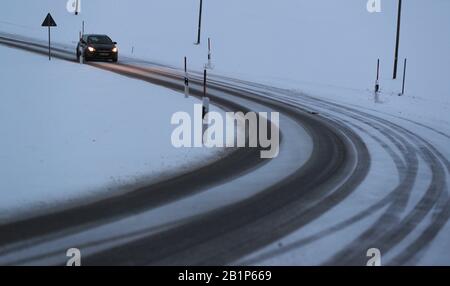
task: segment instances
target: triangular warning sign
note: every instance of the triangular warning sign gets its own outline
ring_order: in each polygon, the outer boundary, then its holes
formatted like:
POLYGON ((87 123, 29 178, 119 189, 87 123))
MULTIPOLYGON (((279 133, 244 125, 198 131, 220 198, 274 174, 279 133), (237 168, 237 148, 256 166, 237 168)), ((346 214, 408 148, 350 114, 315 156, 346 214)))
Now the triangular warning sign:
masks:
POLYGON ((52 17, 50 13, 49 12, 45 19, 43 23, 42 22, 42 27, 56 27, 57 25, 53 18, 52 17))

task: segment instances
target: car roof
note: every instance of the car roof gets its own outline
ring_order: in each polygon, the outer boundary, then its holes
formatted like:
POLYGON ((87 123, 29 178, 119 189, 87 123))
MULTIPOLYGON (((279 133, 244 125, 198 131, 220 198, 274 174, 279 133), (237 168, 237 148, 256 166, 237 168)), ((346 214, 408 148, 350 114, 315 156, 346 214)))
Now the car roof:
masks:
POLYGON ((110 37, 108 35, 104 34, 85 34, 85 36, 90 37, 99 36, 103 36, 110 37))

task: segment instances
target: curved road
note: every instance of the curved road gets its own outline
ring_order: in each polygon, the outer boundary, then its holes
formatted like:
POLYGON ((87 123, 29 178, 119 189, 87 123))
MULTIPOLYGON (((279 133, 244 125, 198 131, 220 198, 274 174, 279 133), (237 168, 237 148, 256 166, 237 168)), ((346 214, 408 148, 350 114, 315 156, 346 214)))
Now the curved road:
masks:
MULTIPOLYGON (((425 139, 405 128, 372 113, 284 90, 239 80, 216 76, 208 80, 208 95, 215 104, 232 111, 276 111, 282 114, 280 125, 282 142, 279 159, 263 160, 259 158, 259 149, 246 148, 234 150, 222 160, 207 166, 121 196, 104 199, 85 205, 71 206, 63 210, 0 225, 0 264, 10 265, 65 264, 65 250, 71 246, 81 248, 83 255, 83 265, 210 265, 283 263, 270 260, 311 246, 318 241, 355 226, 369 217, 376 216, 371 223, 359 228, 336 250, 318 263, 336 265, 366 265, 366 250, 375 246, 385 253, 393 253, 389 264, 414 264, 422 253, 448 221, 450 214, 447 179, 450 167, 447 157, 425 139), (368 151, 375 146, 387 154, 395 167, 398 183, 370 204, 361 208, 353 207, 353 201, 379 164, 380 155, 368 151), (207 195, 218 201, 221 193, 240 188, 244 191, 237 200, 219 203, 194 214, 176 216, 165 223, 150 223, 163 219, 166 210, 184 209, 207 195), (339 208, 348 209, 345 216, 334 224, 310 231, 304 229, 319 222, 339 208), (413 192, 422 192, 415 182, 423 165, 429 168, 431 176, 419 199, 412 202, 413 192), (304 137, 308 137, 313 146, 305 160, 296 160, 305 150, 304 137), (268 179, 267 172, 280 173, 268 179), (291 238, 287 244, 280 243, 287 238, 291 238), (401 244, 402 250, 395 249, 401 244), (406 240, 411 235, 415 238, 406 240)), ((183 75, 179 70, 125 57, 119 64, 89 63, 95 67, 183 92, 183 75)), ((41 54, 46 54, 46 44, 16 36, 6 35, 0 37, 0 44, 41 54)), ((54 57, 75 62, 73 47, 59 45, 53 51, 54 57)), ((201 96, 201 76, 191 73, 191 87, 195 96, 201 96)), ((439 136, 449 136, 436 130, 439 136)))

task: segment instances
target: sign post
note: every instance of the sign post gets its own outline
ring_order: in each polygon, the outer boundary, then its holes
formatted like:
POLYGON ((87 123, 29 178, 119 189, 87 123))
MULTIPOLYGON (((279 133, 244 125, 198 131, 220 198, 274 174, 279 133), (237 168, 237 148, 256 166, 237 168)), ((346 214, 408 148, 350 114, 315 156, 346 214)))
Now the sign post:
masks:
POLYGON ((49 60, 51 60, 51 27, 56 27, 57 25, 50 13, 48 13, 48 14, 44 20, 44 21, 41 26, 44 27, 48 27, 48 46, 49 56, 49 60))

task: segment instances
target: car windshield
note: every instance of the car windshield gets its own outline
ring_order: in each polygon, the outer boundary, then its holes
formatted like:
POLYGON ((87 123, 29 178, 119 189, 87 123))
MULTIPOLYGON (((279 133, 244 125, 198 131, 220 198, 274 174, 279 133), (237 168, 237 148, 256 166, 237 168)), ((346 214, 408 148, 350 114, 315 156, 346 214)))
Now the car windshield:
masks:
POLYGON ((113 43, 111 39, 107 36, 90 36, 88 39, 88 43, 91 44, 111 44, 113 43))

